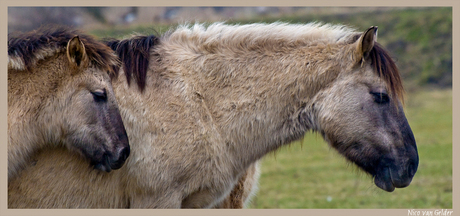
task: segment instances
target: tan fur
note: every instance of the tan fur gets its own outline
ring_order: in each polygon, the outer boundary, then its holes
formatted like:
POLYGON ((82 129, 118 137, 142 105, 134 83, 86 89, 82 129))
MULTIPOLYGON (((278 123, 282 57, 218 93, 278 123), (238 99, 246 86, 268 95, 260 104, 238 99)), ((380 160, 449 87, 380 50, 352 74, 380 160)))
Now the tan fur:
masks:
POLYGON ((43 177, 41 173, 32 172, 25 178, 21 179, 21 185, 17 180, 9 183, 8 204, 8 208, 88 208, 88 206, 95 208, 126 208, 128 201, 119 189, 124 185, 111 184, 112 178, 120 178, 120 172, 112 172, 108 173, 99 171, 94 169, 79 155, 60 147, 51 149, 54 157, 50 157, 46 154, 38 154, 31 158, 29 166, 23 172, 27 172, 31 169, 39 170, 49 173, 53 173, 55 169, 59 170, 55 176, 65 178, 60 180, 55 179, 51 182, 61 184, 66 181, 65 189, 72 194, 66 195, 67 203, 56 202, 54 195, 47 193, 51 192, 39 185, 46 185, 50 183, 43 177), (93 200, 86 199, 87 196, 91 196, 94 194, 99 194, 95 196, 103 196, 110 205, 97 205, 97 203, 92 203, 93 200), (73 178, 67 181, 63 180, 71 176, 80 176, 80 180, 73 178), (36 185, 32 190, 29 189, 30 185, 36 185), (27 197, 27 202, 23 202, 24 196, 27 197), (80 163, 80 166, 74 166, 76 162, 80 163), (47 166, 52 163, 54 166, 47 166), (91 182, 91 184, 86 184, 86 182, 91 182), (99 189, 104 188, 104 190, 99 189))
MULTIPOLYGON (((118 152, 119 145, 128 145, 127 141, 121 142, 113 132, 118 131, 125 132, 122 122, 117 125, 115 121, 104 125, 99 121, 97 116, 99 107, 95 106, 93 97, 89 92, 106 88, 108 96, 107 106, 110 111, 101 111, 102 115, 112 116, 112 110, 114 114, 120 116, 111 85, 111 81, 107 72, 107 67, 97 67, 88 63, 89 59, 86 53, 84 44, 76 36, 69 41, 68 46, 57 47, 53 49, 49 44, 60 43, 52 38, 45 44, 34 43, 35 53, 17 54, 25 47, 15 46, 14 40, 21 40, 22 38, 13 38, 9 48, 8 73, 8 178, 9 182, 28 163, 31 155, 36 151, 47 146, 64 146, 73 151, 84 153, 81 149, 88 148, 90 153, 93 149, 104 153, 103 149, 107 147, 108 151, 118 152), (86 63, 77 66, 74 61, 76 55, 81 56, 86 63), (69 48, 79 50, 69 54, 69 48), (31 61, 29 68, 24 62, 29 60, 31 61), (71 45, 71 41, 76 43, 71 45)), ((108 58, 109 62, 101 62, 101 64, 115 65, 117 63, 115 55, 107 50, 100 50, 101 55, 106 52, 113 57, 108 58)), ((28 35, 25 40, 29 41, 34 40, 28 35)), ((65 44, 68 39, 62 39, 61 44, 65 44)))
MULTIPOLYGON (((234 26, 215 24, 207 28, 202 25, 182 26, 162 37, 159 44, 152 49, 145 89, 141 95, 137 88, 128 86, 126 76, 120 75, 113 85, 130 141, 132 152, 125 165, 120 170, 107 174, 81 170, 88 165, 77 159, 59 163, 68 153, 49 149, 37 155, 37 165, 29 167, 9 185, 8 207, 49 208, 65 207, 104 208, 116 207, 129 208, 208 208, 224 204, 235 186, 236 197, 250 197, 245 191, 246 185, 239 180, 247 181, 249 189, 257 182, 257 166, 253 164, 268 153, 301 137, 309 130, 319 131, 335 147, 347 157, 354 141, 366 139, 373 140, 362 147, 373 150, 375 145, 382 147, 386 154, 392 154, 397 146, 403 145, 399 139, 389 137, 380 126, 373 125, 361 107, 375 107, 374 98, 369 93, 370 89, 386 89, 387 83, 380 78, 367 60, 361 68, 355 36, 360 34, 342 26, 324 26, 316 24, 294 25, 276 23, 267 25, 261 24, 234 26), (73 173, 65 172, 71 167, 81 171, 73 173), (57 158, 53 163, 40 158, 57 158), (384 138, 390 141, 382 144, 379 140, 384 138), (367 131, 377 131, 373 135, 367 131)), ((373 152, 363 151, 354 153, 372 158, 373 152)), ((243 202, 235 200, 234 206, 241 207, 243 202)))

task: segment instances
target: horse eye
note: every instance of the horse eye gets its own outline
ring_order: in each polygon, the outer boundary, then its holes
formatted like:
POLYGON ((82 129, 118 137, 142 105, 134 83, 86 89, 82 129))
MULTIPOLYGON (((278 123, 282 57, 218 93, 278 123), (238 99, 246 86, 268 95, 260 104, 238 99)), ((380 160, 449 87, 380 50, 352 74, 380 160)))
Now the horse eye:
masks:
POLYGON ((104 88, 103 90, 99 90, 93 91, 90 93, 92 94, 95 101, 98 102, 103 102, 107 101, 107 96, 106 91, 104 88))
POLYGON ((373 94, 374 100, 375 102, 379 104, 385 104, 389 102, 390 100, 389 96, 388 95, 388 94, 381 92, 371 92, 372 96, 373 94))

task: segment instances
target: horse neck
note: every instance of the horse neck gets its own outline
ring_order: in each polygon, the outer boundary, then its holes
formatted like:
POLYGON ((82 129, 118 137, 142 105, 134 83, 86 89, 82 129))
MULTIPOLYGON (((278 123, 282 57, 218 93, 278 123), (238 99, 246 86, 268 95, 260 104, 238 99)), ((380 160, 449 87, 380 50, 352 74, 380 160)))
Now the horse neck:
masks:
POLYGON ((224 139, 230 152, 246 166, 270 152, 285 144, 300 138, 310 129, 317 130, 313 105, 315 96, 337 77, 343 62, 337 61, 334 55, 340 47, 321 43, 312 43, 307 46, 283 49, 276 52, 272 50, 239 50, 235 48, 217 48, 210 53, 206 50, 200 55, 195 53, 188 53, 183 50, 177 51, 178 55, 165 57, 166 62, 180 62, 180 64, 169 64, 169 69, 174 74, 181 74, 181 78, 186 84, 189 94, 198 95, 204 100, 209 113, 224 139))
POLYGON ((57 88, 62 77, 47 71, 55 69, 52 65, 60 65, 61 69, 64 67, 61 62, 65 59, 65 54, 61 56, 44 61, 30 69, 33 71, 13 71, 8 73, 8 126, 10 130, 9 136, 12 143, 8 145, 18 145, 38 147, 51 141, 57 143, 49 137, 60 137, 58 128, 52 129, 48 128, 49 122, 53 115, 53 110, 47 110, 43 103, 48 105, 54 101, 51 100, 57 88))
POLYGON ((37 141, 41 139, 42 132, 35 116, 40 103, 41 102, 35 98, 40 97, 35 87, 37 83, 30 79, 31 75, 26 72, 18 72, 14 71, 12 75, 10 71, 8 73, 8 179, 10 180, 15 176, 17 172, 23 168, 28 157, 33 152, 39 148, 38 145, 43 144, 37 141))

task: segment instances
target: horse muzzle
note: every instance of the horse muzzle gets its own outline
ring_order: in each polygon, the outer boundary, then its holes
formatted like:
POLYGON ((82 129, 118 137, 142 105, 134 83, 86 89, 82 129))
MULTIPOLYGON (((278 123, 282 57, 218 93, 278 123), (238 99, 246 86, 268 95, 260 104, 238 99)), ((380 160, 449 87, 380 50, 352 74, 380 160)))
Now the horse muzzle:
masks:
POLYGON ((111 170, 115 170, 121 168, 130 154, 130 148, 128 145, 127 147, 121 148, 116 155, 114 155, 109 152, 104 153, 101 160, 97 162, 93 161, 94 169, 100 170, 106 172, 110 172, 111 170))
POLYGON ((418 164, 418 160, 416 161, 412 161, 404 168, 399 169, 394 166, 390 166, 385 168, 374 176, 374 182, 376 186, 388 192, 393 192, 397 188, 403 188, 409 186, 417 170, 418 164))

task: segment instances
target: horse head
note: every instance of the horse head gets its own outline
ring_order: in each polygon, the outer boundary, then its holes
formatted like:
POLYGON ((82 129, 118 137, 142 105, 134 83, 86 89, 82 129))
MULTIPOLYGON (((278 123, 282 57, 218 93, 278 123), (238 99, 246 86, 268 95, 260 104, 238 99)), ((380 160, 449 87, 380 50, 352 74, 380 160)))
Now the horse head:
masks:
POLYGON ((415 139, 404 113, 402 105, 403 95, 402 83, 397 68, 389 55, 376 41, 377 27, 371 27, 365 32, 353 43, 349 44, 343 56, 348 56, 349 65, 343 69, 332 85, 318 95, 318 101, 314 104, 317 111, 320 128, 320 132, 328 143, 348 159, 373 176, 375 185, 386 191, 390 192, 397 188, 408 187, 417 169, 419 160, 415 139))

